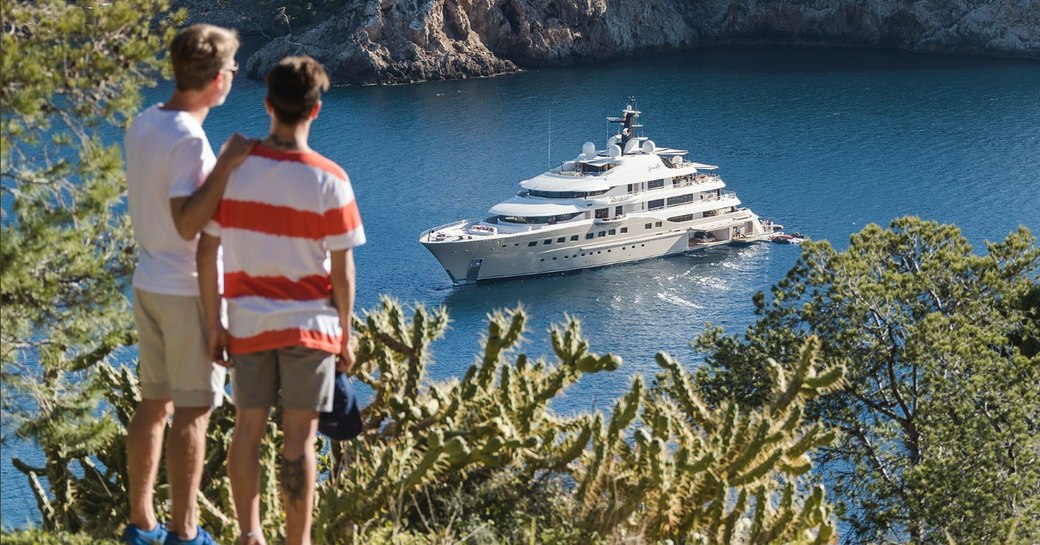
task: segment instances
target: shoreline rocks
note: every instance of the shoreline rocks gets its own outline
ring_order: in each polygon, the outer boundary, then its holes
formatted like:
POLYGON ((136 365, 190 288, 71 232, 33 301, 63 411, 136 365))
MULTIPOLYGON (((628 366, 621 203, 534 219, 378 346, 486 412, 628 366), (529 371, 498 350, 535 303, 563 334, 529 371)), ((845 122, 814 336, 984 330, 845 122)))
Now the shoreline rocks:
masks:
MULTIPOLYGON (((358 0, 333 8, 324 20, 271 40, 250 57, 245 67, 251 77, 261 77, 281 57, 308 53, 323 63, 336 84, 391 84, 500 75, 526 68, 604 61, 647 51, 675 51, 718 45, 786 45, 896 48, 921 53, 952 53, 1040 60, 1040 3, 1026 0, 956 0, 924 3, 905 0, 840 1, 833 3, 814 0, 697 0, 643 0, 639 2, 608 2, 604 0, 358 0)), ((195 21, 208 21, 266 35, 283 32, 290 24, 231 2, 214 11, 209 3, 182 1, 195 21)))

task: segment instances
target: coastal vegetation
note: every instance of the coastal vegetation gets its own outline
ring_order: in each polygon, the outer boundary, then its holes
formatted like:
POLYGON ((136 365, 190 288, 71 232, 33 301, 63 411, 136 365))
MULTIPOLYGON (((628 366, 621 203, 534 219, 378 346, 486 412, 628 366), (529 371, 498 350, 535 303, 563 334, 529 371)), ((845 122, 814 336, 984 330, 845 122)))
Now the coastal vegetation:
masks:
POLYGON ((107 3, 50 1, 3 3, 0 43, 0 176, 2 180, 3 213, 0 252, 0 309, 4 428, 38 444, 45 454, 38 468, 17 462, 42 503, 38 505, 46 527, 75 531, 95 529, 113 514, 90 511, 95 495, 106 495, 103 476, 117 469, 115 465, 97 466, 97 457, 123 430, 111 412, 99 408, 107 386, 98 370, 120 348, 137 342, 125 295, 134 255, 128 217, 118 212, 125 190, 120 146, 100 138, 104 126, 122 126, 140 104, 140 89, 155 84, 167 33, 183 15, 155 19, 168 8, 162 0, 107 3), (100 489, 76 488, 74 482, 95 477, 100 489))
POLYGON ((843 389, 809 403, 807 416, 838 431, 840 439, 819 451, 820 475, 829 484, 850 531, 847 542, 874 543, 907 540, 914 543, 942 543, 949 534, 962 543, 989 543, 1007 534, 1012 525, 1026 543, 1040 540, 1040 283, 1040 246, 1024 226, 1001 241, 988 244, 984 255, 976 255, 957 227, 911 218, 896 219, 888 230, 872 224, 852 237, 847 251, 837 251, 827 242, 804 243, 800 260, 769 294, 759 293, 754 300, 759 320, 741 335, 728 336, 716 327, 699 336, 695 345, 706 353, 707 364, 696 373, 708 399, 720 402, 735 399, 753 406, 768 395, 772 380, 760 363, 763 354, 782 359, 798 351, 807 337, 821 339, 820 359, 828 365, 842 365, 849 371, 843 389))
MULTIPOLYGON (((558 414, 553 404, 586 374, 619 372, 619 358, 593 352, 576 319, 551 330, 552 359, 532 360, 522 350, 527 317, 523 309, 491 312, 481 348, 465 375, 441 382, 428 378, 433 346, 450 323, 445 309, 410 308, 388 299, 354 320, 359 343, 356 379, 370 391, 365 433, 353 442, 322 442, 315 534, 318 543, 835 543, 1028 543, 1040 540, 1040 246, 1024 227, 978 255, 956 227, 903 217, 887 228, 868 226, 841 252, 825 242, 806 243, 799 263, 768 293, 756 295, 758 321, 739 336, 712 327, 695 341, 707 363, 694 374, 668 354, 657 354, 655 377, 636 375, 610 410, 558 414)), ((182 19, 161 0, 128 0, 106 4, 43 2, 4 5, 0 103, 3 209, 0 279, 4 428, 41 447, 41 464, 16 461, 37 501, 43 527, 4 536, 4 543, 102 543, 115 537, 127 517, 124 430, 140 394, 135 371, 112 362, 136 341, 125 298, 134 248, 126 218, 119 212, 124 184, 119 148, 100 139, 100 127, 123 125, 140 104, 139 89, 156 80, 168 31, 182 19)), ((212 417, 200 510, 203 524, 226 542, 235 536, 225 461, 234 418, 227 403, 212 417)), ((272 424, 262 450, 264 531, 276 541, 282 527, 275 464, 281 436, 272 424)), ((161 474, 158 505, 162 519, 168 490, 161 474)))

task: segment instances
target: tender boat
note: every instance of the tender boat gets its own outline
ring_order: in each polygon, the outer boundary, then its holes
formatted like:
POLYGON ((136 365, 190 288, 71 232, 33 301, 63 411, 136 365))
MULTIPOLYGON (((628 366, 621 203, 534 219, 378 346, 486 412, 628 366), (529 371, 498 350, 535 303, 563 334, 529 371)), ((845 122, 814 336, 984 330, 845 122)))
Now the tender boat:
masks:
POLYGON ((577 270, 634 261, 692 251, 730 243, 766 241, 783 230, 781 225, 761 219, 738 200, 719 175, 717 166, 690 161, 686 150, 658 147, 651 139, 637 134, 639 114, 631 98, 620 117, 607 117, 608 122, 619 124, 618 133, 607 140, 605 149, 599 149, 591 142, 585 142, 580 155, 560 166, 520 183, 521 192, 491 208, 488 217, 458 221, 431 229, 421 234, 420 242, 436 257, 455 284, 577 270))
POLYGON ((788 234, 780 232, 769 237, 769 240, 775 243, 784 244, 800 244, 809 238, 799 233, 794 233, 788 234))

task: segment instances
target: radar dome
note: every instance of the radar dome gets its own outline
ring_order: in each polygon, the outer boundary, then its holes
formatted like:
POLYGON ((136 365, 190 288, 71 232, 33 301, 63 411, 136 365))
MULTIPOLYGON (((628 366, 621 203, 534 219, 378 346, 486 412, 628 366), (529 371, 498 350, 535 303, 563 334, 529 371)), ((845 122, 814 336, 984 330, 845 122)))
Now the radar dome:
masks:
POLYGON ((651 140, 646 140, 642 146, 642 151, 647 154, 653 154, 656 149, 655 143, 651 140))
POLYGON ((613 159, 615 159, 621 155, 622 151, 619 146, 615 144, 611 144, 608 149, 609 156, 613 159))
POLYGON ((639 142, 635 139, 631 139, 625 144, 624 151, 625 154, 630 154, 636 151, 638 148, 639 142))
POLYGON ((607 146, 608 148, 613 145, 617 144, 620 140, 620 137, 616 135, 612 135, 614 136, 609 137, 607 141, 607 146))
POLYGON ((596 154, 596 145, 592 142, 584 142, 582 149, 582 153, 585 157, 590 158, 594 157, 596 154))

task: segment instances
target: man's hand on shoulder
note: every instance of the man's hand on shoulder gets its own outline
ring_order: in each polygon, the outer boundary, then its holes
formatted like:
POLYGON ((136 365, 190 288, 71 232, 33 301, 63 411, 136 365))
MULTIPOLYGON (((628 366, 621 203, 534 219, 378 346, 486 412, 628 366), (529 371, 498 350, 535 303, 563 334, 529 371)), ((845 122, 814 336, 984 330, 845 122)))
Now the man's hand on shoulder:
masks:
POLYGON ((261 140, 246 137, 238 133, 233 133, 224 143, 221 148, 218 158, 218 162, 224 162, 227 167, 233 169, 242 163, 249 155, 253 149, 261 140))
POLYGON ((259 140, 247 138, 235 132, 223 145, 215 166, 199 189, 189 197, 170 198, 171 216, 179 235, 186 240, 192 240, 213 216, 224 193, 229 176, 248 156, 259 140))

